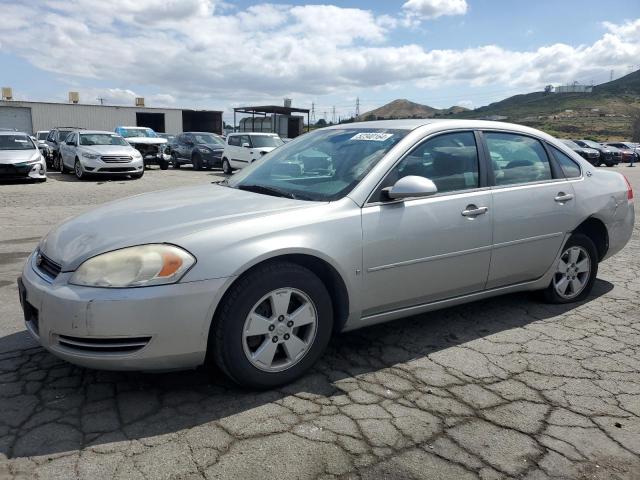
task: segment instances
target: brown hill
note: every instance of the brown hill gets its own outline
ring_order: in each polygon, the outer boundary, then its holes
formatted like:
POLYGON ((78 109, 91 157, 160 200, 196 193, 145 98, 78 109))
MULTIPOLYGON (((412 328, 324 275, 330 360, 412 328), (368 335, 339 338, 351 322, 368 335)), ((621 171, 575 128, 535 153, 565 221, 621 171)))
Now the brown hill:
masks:
POLYGON ((427 118, 460 113, 469 110, 463 107, 455 106, 446 109, 437 109, 430 106, 420 104, 404 99, 397 99, 383 106, 360 115, 360 119, 366 120, 381 119, 427 118))

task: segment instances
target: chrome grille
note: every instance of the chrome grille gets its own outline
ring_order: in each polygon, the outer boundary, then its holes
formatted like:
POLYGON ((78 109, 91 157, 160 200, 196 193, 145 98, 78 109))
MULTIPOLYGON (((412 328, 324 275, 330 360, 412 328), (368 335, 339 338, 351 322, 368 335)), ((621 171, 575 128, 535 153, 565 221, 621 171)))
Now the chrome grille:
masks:
POLYGON ((106 156, 101 156, 101 160, 106 163, 127 163, 132 161, 132 157, 130 156, 110 156, 104 155, 106 156))

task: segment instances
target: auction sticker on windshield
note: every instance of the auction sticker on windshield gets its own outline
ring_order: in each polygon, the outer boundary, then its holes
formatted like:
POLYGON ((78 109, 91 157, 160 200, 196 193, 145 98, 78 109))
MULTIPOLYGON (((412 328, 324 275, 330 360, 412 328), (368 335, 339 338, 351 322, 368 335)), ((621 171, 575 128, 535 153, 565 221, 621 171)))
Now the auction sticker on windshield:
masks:
POLYGON ((394 135, 390 133, 366 132, 362 132, 357 134, 350 138, 350 140, 373 141, 378 141, 382 142, 392 137, 394 135))

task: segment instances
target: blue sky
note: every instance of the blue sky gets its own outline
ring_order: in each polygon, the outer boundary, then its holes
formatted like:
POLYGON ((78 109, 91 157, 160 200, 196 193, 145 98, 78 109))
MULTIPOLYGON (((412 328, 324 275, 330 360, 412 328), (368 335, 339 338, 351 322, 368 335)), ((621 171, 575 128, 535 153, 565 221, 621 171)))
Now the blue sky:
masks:
POLYGON ((355 109, 355 98, 360 98, 361 112, 400 97, 442 108, 457 104, 474 108, 516 94, 542 89, 546 83, 559 84, 573 81, 602 83, 613 69, 616 78, 640 67, 640 4, 637 0, 583 1, 464 0, 336 1, 321 4, 291 0, 287 3, 219 0, 112 0, 47 0, 20 5, 1 1, 5 15, 0 31, 0 84, 13 87, 16 99, 64 101, 69 90, 80 91, 82 103, 96 103, 98 96, 113 104, 132 104, 134 96, 145 96, 148 105, 222 109, 227 112, 235 105, 257 103, 281 103, 284 96, 292 97, 296 106, 316 105, 317 119, 336 106, 337 116, 349 116, 355 109))

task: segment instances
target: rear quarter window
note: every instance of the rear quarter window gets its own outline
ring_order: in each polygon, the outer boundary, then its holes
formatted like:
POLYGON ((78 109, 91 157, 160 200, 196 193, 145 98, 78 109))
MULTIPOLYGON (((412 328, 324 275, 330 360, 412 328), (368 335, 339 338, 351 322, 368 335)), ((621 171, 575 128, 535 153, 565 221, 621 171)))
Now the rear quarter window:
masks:
POLYGON ((563 173, 566 178, 573 178, 580 177, 581 171, 580 166, 572 159, 567 155, 555 147, 550 145, 549 146, 551 151, 555 159, 560 166, 563 173))

